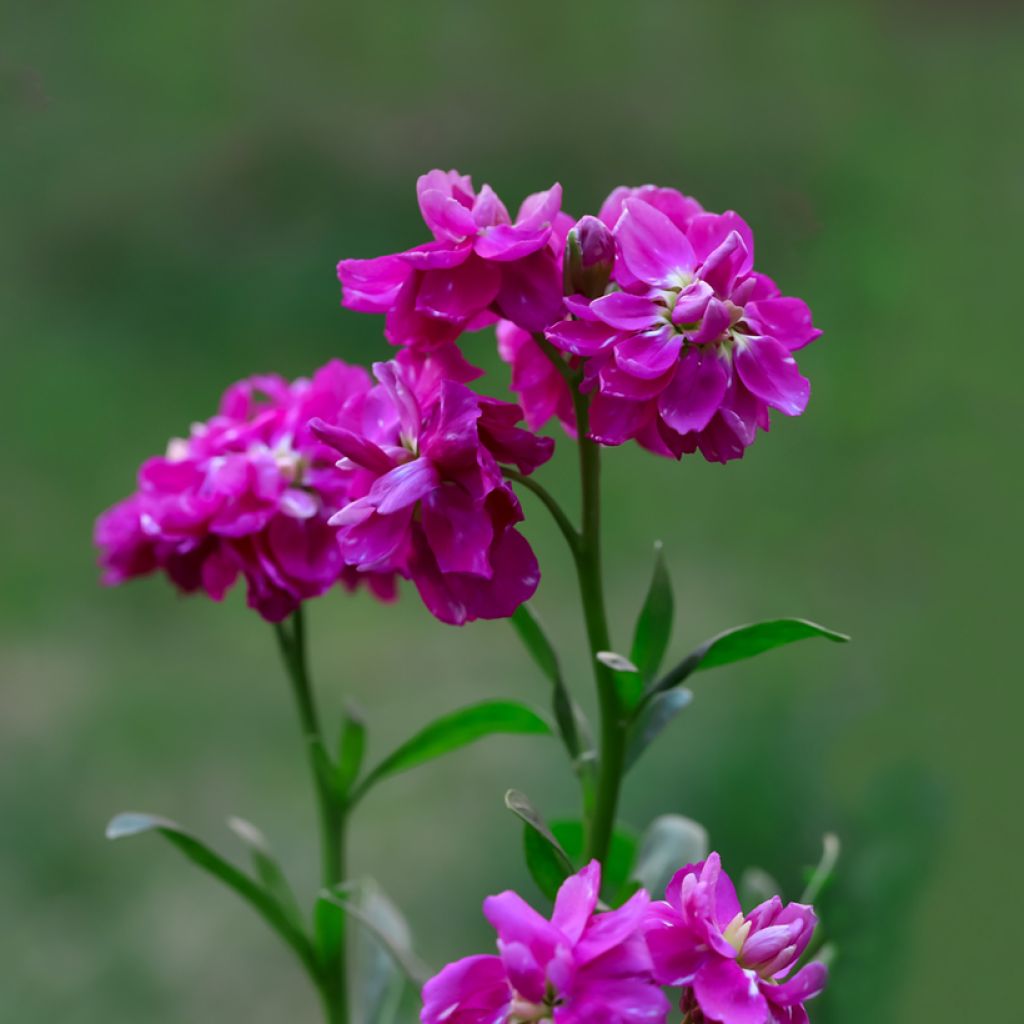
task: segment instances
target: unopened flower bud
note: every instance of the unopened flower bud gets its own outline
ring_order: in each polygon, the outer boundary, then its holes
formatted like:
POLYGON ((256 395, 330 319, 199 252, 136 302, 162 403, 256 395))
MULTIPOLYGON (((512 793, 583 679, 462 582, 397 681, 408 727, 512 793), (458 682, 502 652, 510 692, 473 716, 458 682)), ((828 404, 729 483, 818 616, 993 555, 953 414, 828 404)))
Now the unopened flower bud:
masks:
POLYGON ((615 254, 615 244, 611 233, 604 223, 595 217, 588 215, 580 219, 569 232, 566 242, 564 260, 564 288, 566 295, 581 294, 591 299, 603 295, 610 278, 615 254))

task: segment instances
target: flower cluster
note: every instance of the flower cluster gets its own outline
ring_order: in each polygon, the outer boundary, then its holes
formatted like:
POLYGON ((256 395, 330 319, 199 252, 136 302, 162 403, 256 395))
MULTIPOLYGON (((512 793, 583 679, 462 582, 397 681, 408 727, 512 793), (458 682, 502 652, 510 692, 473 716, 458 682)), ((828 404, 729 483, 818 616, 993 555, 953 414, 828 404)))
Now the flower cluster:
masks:
POLYGON ((215 417, 194 426, 188 438, 171 440, 165 455, 147 460, 139 470, 137 492, 99 516, 95 532, 106 584, 115 584, 160 570, 183 592, 202 590, 219 601, 241 573, 247 584, 248 604, 269 621, 281 621, 305 599, 321 594, 340 581, 351 589, 363 580, 381 600, 394 597, 394 572, 389 570, 363 576, 346 567, 328 519, 349 500, 348 481, 333 469, 333 453, 309 428, 309 420, 319 416, 336 425, 361 425, 372 382, 365 370, 334 360, 307 379, 288 381, 273 375, 251 377, 227 388, 215 417))
POLYGON ((597 912, 601 868, 595 861, 561 885, 550 922, 510 891, 485 900, 483 912, 498 934, 498 955, 472 956, 448 965, 424 986, 421 1024, 636 1024, 665 1021, 669 1006, 661 986, 678 989, 686 1021, 726 1024, 807 1024, 804 1002, 822 991, 828 974, 824 965, 813 961, 788 977, 807 947, 817 922, 812 908, 772 898, 744 916, 732 885, 714 852, 704 862, 681 869, 669 883, 665 901, 652 902, 642 889, 616 910, 597 912))
POLYGON ((514 526, 523 519, 520 504, 501 470, 502 463, 528 474, 550 457, 554 443, 516 426, 522 415, 518 406, 478 395, 452 376, 451 365, 459 365, 457 350, 448 348, 421 360, 398 360, 373 366, 379 383, 369 396, 365 429, 361 433, 317 419, 311 425, 315 434, 344 457, 337 464, 349 481, 351 501, 331 518, 345 563, 365 572, 397 571, 413 580, 426 606, 440 620, 457 625, 474 619, 507 617, 535 592, 541 573, 531 548, 514 526))

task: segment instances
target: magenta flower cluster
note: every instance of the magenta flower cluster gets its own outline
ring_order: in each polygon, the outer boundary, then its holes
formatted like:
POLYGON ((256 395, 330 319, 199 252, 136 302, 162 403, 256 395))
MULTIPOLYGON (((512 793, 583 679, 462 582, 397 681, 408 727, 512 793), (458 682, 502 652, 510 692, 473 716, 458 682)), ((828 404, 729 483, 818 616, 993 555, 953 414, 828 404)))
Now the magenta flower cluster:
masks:
POLYGON ((529 473, 550 457, 553 441, 533 434, 555 418, 573 435, 584 409, 589 439, 610 446, 631 440, 671 458, 698 451, 712 462, 740 458, 759 429, 768 430, 770 408, 791 416, 803 412, 810 389, 792 354, 818 336, 807 307, 753 268, 753 233, 736 213, 713 214, 672 188, 617 188, 594 216, 575 221, 561 210, 561 186, 526 197, 514 219, 489 185, 475 191, 469 176, 434 170, 418 179, 419 208, 433 239, 400 253, 338 264, 345 307, 384 315, 384 337, 400 349, 394 361, 375 365, 376 383, 364 370, 333 361, 305 381, 255 376, 228 389, 217 415, 141 467, 136 493, 99 517, 95 534, 108 584, 161 570, 183 591, 203 591, 218 601, 240 575, 246 580, 249 604, 268 620, 280 621, 304 601, 340 583, 351 589, 363 581, 378 598, 392 597, 396 576, 412 579, 430 612, 449 624, 507 616, 535 591, 540 574, 533 552, 516 527, 524 516, 507 476, 529 473), (466 386, 480 375, 457 346, 462 334, 496 323, 499 355, 509 364, 520 406, 485 397, 466 386))
POLYGON ((811 907, 773 897, 745 915, 716 853, 703 862, 683 868, 671 880, 663 901, 654 901, 641 889, 618 909, 599 912, 600 866, 596 861, 562 883, 549 921, 510 891, 486 899, 483 912, 498 934, 498 955, 472 956, 449 965, 424 985, 421 1024, 662 1024, 671 1006, 662 988, 677 989, 680 1006, 689 1024, 807 1024, 804 1002, 821 992, 828 977, 825 966, 813 960, 794 972, 813 935, 817 920, 811 907))

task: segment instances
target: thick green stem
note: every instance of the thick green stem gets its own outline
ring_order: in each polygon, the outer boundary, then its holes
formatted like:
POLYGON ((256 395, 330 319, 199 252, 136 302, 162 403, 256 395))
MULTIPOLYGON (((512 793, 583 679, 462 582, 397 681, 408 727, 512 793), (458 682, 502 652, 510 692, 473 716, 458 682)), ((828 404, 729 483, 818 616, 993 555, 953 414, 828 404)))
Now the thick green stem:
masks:
MULTIPOLYGON (((310 767, 318 811, 321 858, 321 881, 324 888, 332 889, 345 880, 345 831, 347 808, 337 797, 323 771, 327 760, 308 667, 303 610, 301 604, 292 617, 290 633, 283 623, 276 626, 279 645, 292 687, 310 767)), ((342 918, 338 952, 333 964, 322 965, 321 990, 327 1024, 348 1024, 345 923, 342 918)))

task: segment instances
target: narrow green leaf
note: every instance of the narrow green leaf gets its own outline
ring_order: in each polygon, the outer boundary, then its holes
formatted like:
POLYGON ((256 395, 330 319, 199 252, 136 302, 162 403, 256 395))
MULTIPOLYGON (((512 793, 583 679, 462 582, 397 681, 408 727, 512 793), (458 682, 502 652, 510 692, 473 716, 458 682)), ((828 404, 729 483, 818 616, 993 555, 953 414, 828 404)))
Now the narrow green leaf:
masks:
POLYGON ((524 848, 528 868, 541 890, 551 897, 562 881, 574 872, 573 864, 540 814, 524 794, 515 790, 508 790, 505 796, 506 807, 519 817, 525 823, 524 848))
POLYGON ((339 902, 321 891, 314 905, 313 915, 315 947, 320 965, 325 971, 332 969, 337 962, 340 955, 344 931, 345 911, 339 902))
MULTIPOLYGON (((637 832, 620 822, 613 831, 607 858, 602 866, 602 888, 611 906, 617 906, 632 894, 635 889, 630 883, 631 872, 636 858, 639 840, 637 832)), ((585 827, 579 819, 562 819, 551 822, 551 831, 576 867, 582 867, 585 847, 585 827)))
POLYGON ((282 869, 273 856, 264 834, 255 826, 246 820, 236 817, 230 817, 227 822, 229 827, 241 840, 249 850, 254 869, 263 886, 277 901, 280 907, 300 930, 304 927, 302 914, 295 896, 282 869))
POLYGON ((404 918, 374 882, 367 880, 341 885, 321 892, 318 903, 330 903, 342 914, 347 914, 367 929, 393 960, 410 982, 419 987, 431 976, 432 971, 420 961, 412 948, 410 932, 404 918), (372 897, 367 887, 373 887, 372 897))
POLYGON ((572 699, 564 682, 558 657, 537 616, 529 604, 521 604, 513 614, 511 621, 524 646, 542 672, 552 685, 552 701, 555 718, 564 743, 572 759, 578 758, 583 750, 577 723, 582 720, 582 714, 572 699))
POLYGON ((123 813, 112 819, 106 830, 107 839, 118 839, 153 832, 159 833, 195 864, 232 889, 247 902, 285 942, 295 953, 313 978, 317 979, 317 965, 315 952, 306 934, 297 928, 275 898, 255 881, 219 855, 176 823, 167 819, 142 813, 123 813))
POLYGON ((622 708, 627 712, 633 711, 638 705, 643 695, 644 687, 644 682, 637 667, 630 660, 615 652, 609 651, 598 651, 595 656, 596 660, 608 668, 613 672, 615 685, 622 708))
POLYGON ((656 694, 644 704, 629 728, 624 766, 624 771, 630 768, 677 714, 691 703, 693 698, 692 691, 684 687, 678 687, 665 692, 656 694))
POLYGON ((363 762, 365 750, 366 726, 361 714, 353 705, 346 705, 340 736, 337 769, 337 785, 342 793, 347 793, 357 778, 363 762))
POLYGON ((534 711, 522 704, 513 701, 491 700, 468 706, 436 720, 427 726, 387 757, 370 772, 352 794, 353 803, 374 784, 382 779, 405 771, 467 745, 485 736, 495 734, 522 734, 551 735, 550 725, 534 711))
POLYGON ((780 619, 732 628, 704 642, 664 676, 653 687, 654 691, 666 690, 680 683, 695 671, 716 667, 749 658, 766 651, 804 639, 820 637, 836 642, 847 642, 851 637, 803 619, 780 619))
POLYGON ((708 851, 708 838, 706 830, 698 823, 681 815, 667 814, 654 819, 641 840, 640 847, 632 877, 651 893, 654 898, 659 899, 675 872, 688 864, 704 860, 708 851))
POLYGON ((664 560, 662 546, 659 541, 655 546, 655 560, 652 578, 645 600, 636 624, 631 652, 631 660, 638 668, 645 681, 650 681, 657 673, 666 652, 671 635, 674 611, 674 598, 671 583, 664 560))
POLYGON ((841 846, 838 836, 832 833, 828 833, 823 836, 823 850, 821 858, 817 866, 814 870, 801 897, 800 903, 814 904, 820 896, 832 877, 840 854, 841 846))

